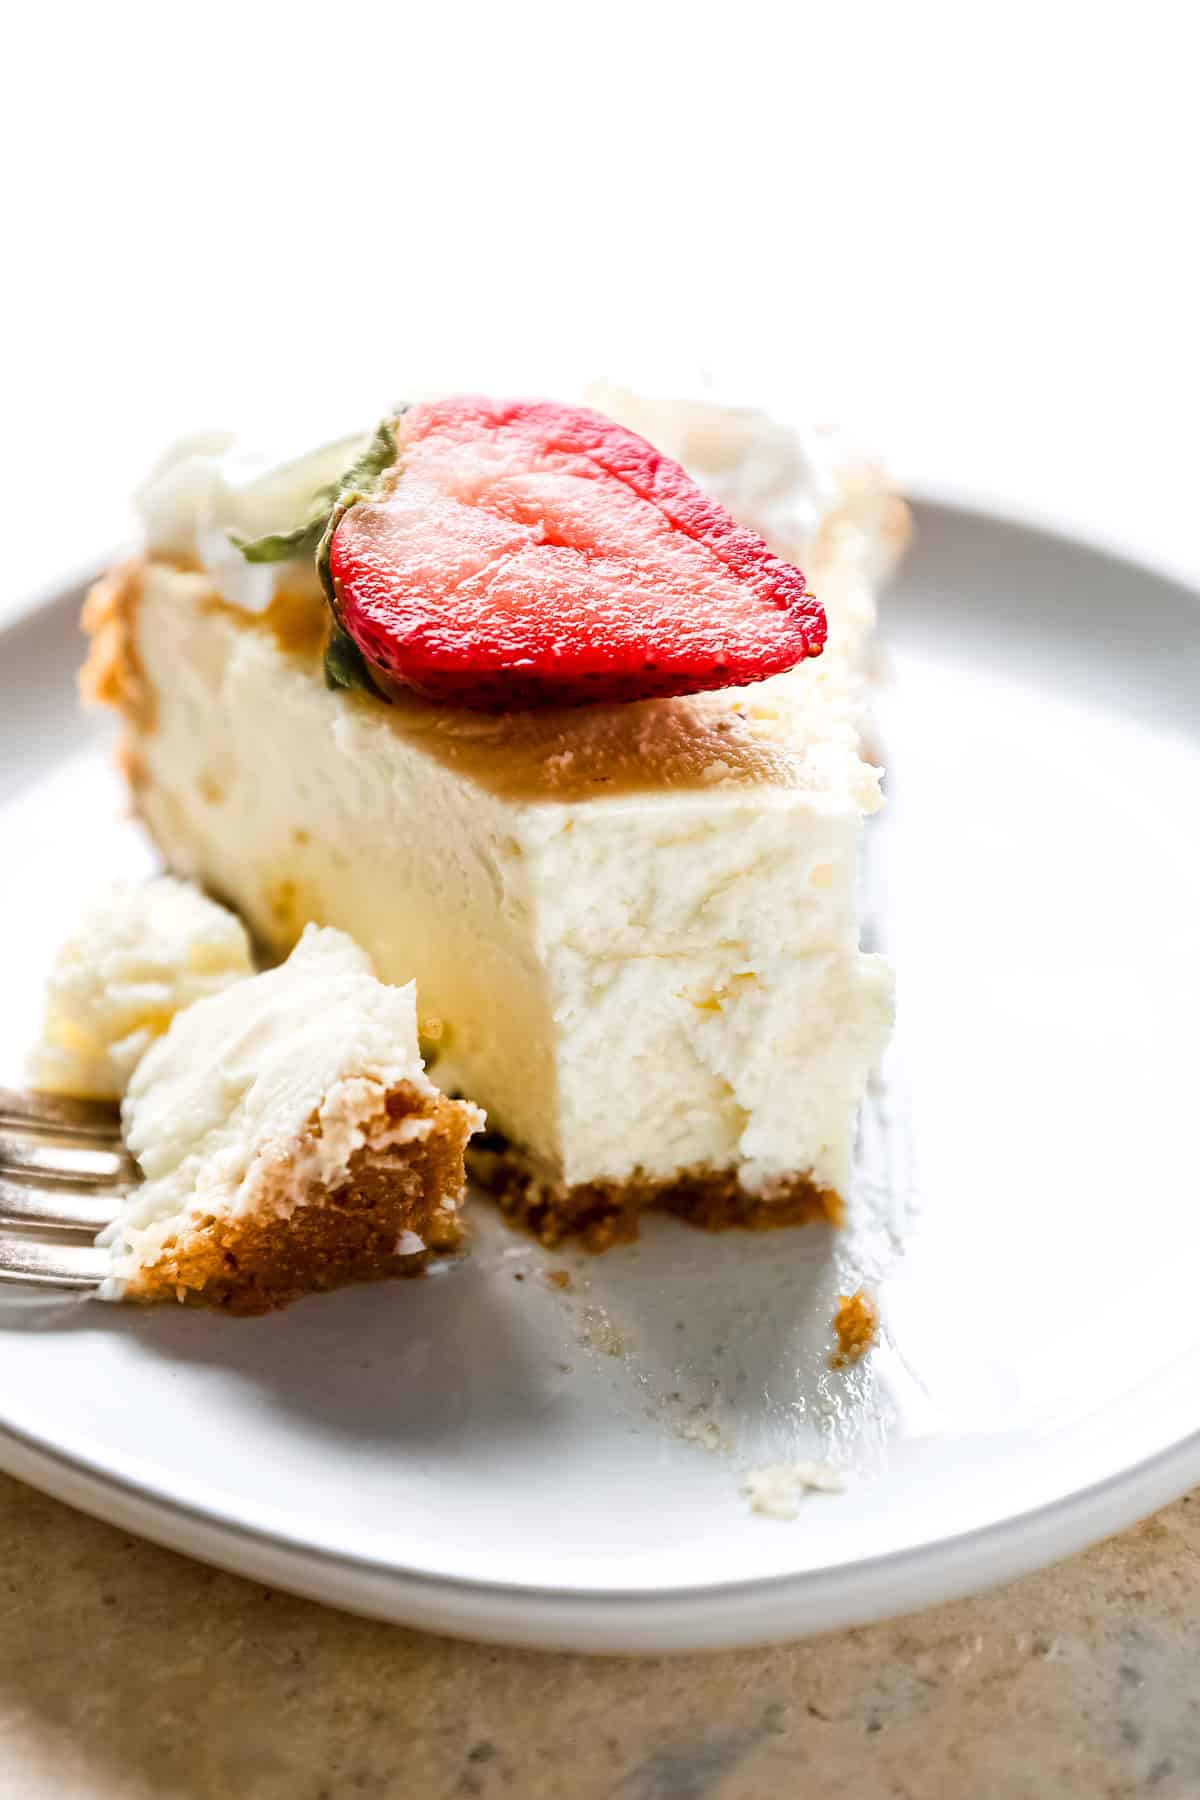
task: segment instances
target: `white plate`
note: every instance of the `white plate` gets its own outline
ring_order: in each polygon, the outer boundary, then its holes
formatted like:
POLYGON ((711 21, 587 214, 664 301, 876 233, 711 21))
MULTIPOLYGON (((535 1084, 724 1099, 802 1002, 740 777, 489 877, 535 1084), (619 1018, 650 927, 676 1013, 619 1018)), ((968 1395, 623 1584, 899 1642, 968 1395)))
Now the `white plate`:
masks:
MULTIPOLYGON (((544 1251, 506 1233, 484 1206, 470 1262, 424 1282, 345 1292, 261 1321, 84 1306, 0 1309, 0 1463, 79 1506, 211 1561, 342 1605, 445 1631, 525 1644, 642 1651, 740 1643, 863 1621, 1011 1576, 1119 1527, 1200 1479, 1200 1231, 1193 1116, 1200 987, 1200 616, 1192 593, 1085 547, 975 514, 923 507, 918 549, 886 609, 892 664, 881 707, 893 802, 872 843, 872 913, 900 968, 901 1020, 887 1083, 868 1108, 854 1231, 708 1237, 656 1220, 639 1245, 596 1259, 544 1251), (747 1467, 820 1455, 844 1467, 846 1491, 807 1497, 789 1524, 753 1515, 739 1489, 747 1467), (879 1283, 887 1336, 864 1366, 838 1373, 827 1366, 835 1295, 863 1275, 879 1283), (570 1270, 570 1292, 547 1283, 546 1269, 570 1270)), ((59 600, 0 637, 0 823, 5 941, 0 1077, 13 1077, 32 1029, 45 962, 91 884, 149 861, 94 735, 73 710, 73 600, 59 600)))

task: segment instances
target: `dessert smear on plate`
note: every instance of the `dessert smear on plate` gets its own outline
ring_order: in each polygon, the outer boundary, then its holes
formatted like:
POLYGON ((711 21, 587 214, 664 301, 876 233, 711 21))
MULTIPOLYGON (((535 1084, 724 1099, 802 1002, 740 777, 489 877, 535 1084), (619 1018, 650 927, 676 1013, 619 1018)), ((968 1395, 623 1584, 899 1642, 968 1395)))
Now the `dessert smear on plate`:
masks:
POLYGON ((288 461, 255 456, 219 433, 179 445, 142 490, 145 552, 98 582, 87 603, 86 695, 117 707, 132 800, 174 880, 123 898, 112 946, 85 930, 55 976, 40 1067, 43 1084, 124 1096, 125 1136, 147 1179, 112 1230, 114 1293, 195 1295, 237 1311, 282 1303, 309 1288, 395 1271, 458 1243, 463 1154, 508 1214, 549 1243, 575 1233, 596 1249, 632 1235, 650 1206, 709 1227, 842 1219, 859 1103, 891 1027, 891 969, 861 948, 856 889, 863 820, 879 806, 879 774, 860 749, 861 686, 877 591, 906 544, 908 514, 877 470, 825 433, 803 437, 748 410, 644 399, 606 386, 585 406, 458 396, 391 411, 373 431, 288 461), (136 996, 139 929, 148 971, 172 930, 188 945, 186 977, 151 971, 156 997, 136 996), (254 976, 239 923, 200 891, 237 913, 269 971, 254 976))

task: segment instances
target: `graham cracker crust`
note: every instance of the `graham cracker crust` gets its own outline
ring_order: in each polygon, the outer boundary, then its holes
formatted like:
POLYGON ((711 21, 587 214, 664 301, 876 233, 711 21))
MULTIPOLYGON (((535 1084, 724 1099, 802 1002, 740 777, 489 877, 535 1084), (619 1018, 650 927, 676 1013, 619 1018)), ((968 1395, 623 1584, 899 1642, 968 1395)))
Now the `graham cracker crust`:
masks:
POLYGON ((87 703, 107 705, 124 714, 129 722, 144 730, 154 729, 154 696, 142 666, 136 643, 136 617, 144 583, 145 565, 143 558, 134 558, 113 567, 93 584, 86 595, 81 621, 82 627, 90 640, 88 654, 78 679, 82 696, 87 703))
POLYGON ((823 1221, 840 1228, 845 1216, 842 1196, 803 1173, 779 1180, 768 1194, 753 1195, 742 1189, 734 1170, 690 1169, 666 1181, 636 1178, 624 1183, 586 1183, 564 1188, 538 1176, 512 1147, 494 1136, 476 1139, 467 1157, 470 1174, 495 1197, 503 1214, 517 1227, 529 1232, 549 1248, 569 1237, 581 1239, 587 1249, 599 1252, 639 1237, 642 1214, 650 1210, 667 1211, 694 1227, 712 1232, 730 1229, 763 1230, 823 1221))
POLYGON ((144 584, 145 560, 136 557, 114 567, 92 585, 85 600, 80 624, 90 640, 87 657, 79 674, 80 695, 86 704, 109 706, 121 716, 122 729, 117 748, 117 762, 134 800, 147 775, 138 747, 139 738, 155 729, 157 700, 141 661, 136 639, 137 615, 144 584))
POLYGON ((420 1274, 432 1257, 458 1250, 465 1236, 459 1213, 465 1190, 464 1149, 474 1121, 473 1109, 403 1083, 389 1093, 376 1129, 385 1131, 405 1119, 428 1121, 429 1130, 410 1141, 379 1146, 368 1142, 351 1156, 345 1181, 333 1191, 312 1180, 298 1194, 293 1152, 270 1172, 260 1205, 250 1216, 198 1218, 185 1237, 171 1242, 158 1259, 127 1280, 124 1298, 144 1302, 177 1299, 214 1307, 236 1316, 251 1316, 282 1308, 299 1297, 353 1283, 420 1274), (422 1238, 426 1249, 404 1253, 396 1248, 407 1232, 422 1238))

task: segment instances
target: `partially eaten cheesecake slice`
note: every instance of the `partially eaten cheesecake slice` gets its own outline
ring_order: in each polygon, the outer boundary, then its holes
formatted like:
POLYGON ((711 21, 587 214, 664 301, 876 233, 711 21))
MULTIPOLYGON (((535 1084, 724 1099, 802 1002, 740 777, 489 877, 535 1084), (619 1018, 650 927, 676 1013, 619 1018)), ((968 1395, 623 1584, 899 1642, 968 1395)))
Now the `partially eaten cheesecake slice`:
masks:
POLYGON ((419 1272, 432 1255, 460 1244, 465 1141, 484 1121, 476 1108, 446 1098, 426 1079, 418 1049, 413 989, 388 987, 374 978, 367 956, 341 932, 309 927, 281 967, 236 983, 180 1012, 138 1065, 123 1102, 124 1135, 146 1178, 99 1241, 112 1250, 112 1272, 101 1297, 133 1300, 196 1299, 238 1315, 265 1312, 312 1292, 355 1282, 419 1272))
MULTIPOLYGON (((825 628, 801 578, 639 438, 583 411, 468 402, 414 409, 392 425, 393 455, 330 497, 322 459, 258 471, 213 441, 160 470, 144 502, 148 554, 99 585, 86 612, 95 643, 84 687, 121 707, 136 804, 169 865, 230 901, 273 954, 284 955, 310 920, 349 931, 387 982, 417 981, 434 1079, 484 1105, 490 1122, 479 1163, 510 1209, 548 1240, 576 1230, 598 1245, 632 1232, 642 1209, 658 1204, 704 1225, 838 1218, 847 1188, 857 1106, 890 1027, 891 977, 884 961, 860 951, 855 889, 862 818, 879 804, 878 772, 862 761, 849 656, 811 659, 825 628)), ((889 554, 871 533, 820 517, 818 582, 868 598, 889 554)), ((881 487, 877 511, 897 544, 897 504, 881 487)), ((364 468, 365 441, 338 451, 364 468)))

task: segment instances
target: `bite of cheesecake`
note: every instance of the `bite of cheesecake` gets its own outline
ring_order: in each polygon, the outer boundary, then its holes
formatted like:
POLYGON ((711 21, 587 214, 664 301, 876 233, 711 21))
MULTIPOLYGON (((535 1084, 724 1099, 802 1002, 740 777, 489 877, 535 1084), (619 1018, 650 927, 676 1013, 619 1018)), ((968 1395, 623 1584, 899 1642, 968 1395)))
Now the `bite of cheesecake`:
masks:
POLYGON ((238 1315, 270 1311, 308 1293, 356 1282, 419 1272, 433 1255, 461 1244, 465 1141, 484 1122, 476 1107, 448 1099, 426 1078, 417 1044, 414 990, 387 986, 375 978, 367 955, 342 933, 313 926, 280 967, 236 983, 182 1011, 136 1067, 121 1109, 125 1139, 145 1178, 98 1241, 111 1250, 112 1270, 101 1297, 132 1300, 195 1299, 238 1315))

